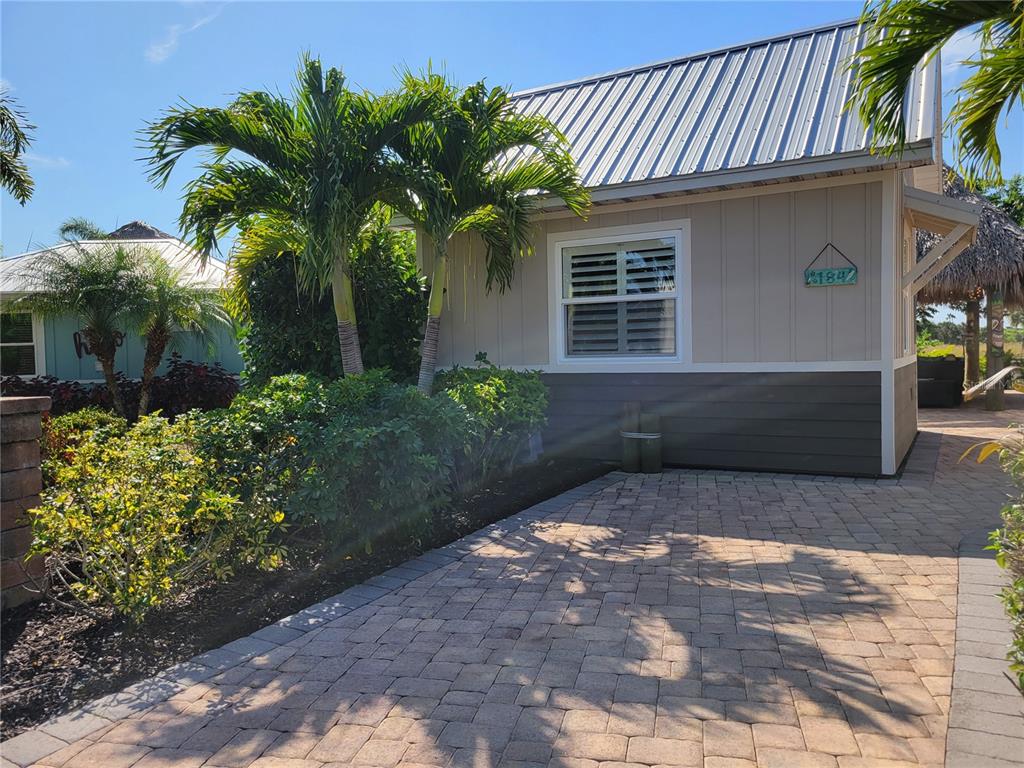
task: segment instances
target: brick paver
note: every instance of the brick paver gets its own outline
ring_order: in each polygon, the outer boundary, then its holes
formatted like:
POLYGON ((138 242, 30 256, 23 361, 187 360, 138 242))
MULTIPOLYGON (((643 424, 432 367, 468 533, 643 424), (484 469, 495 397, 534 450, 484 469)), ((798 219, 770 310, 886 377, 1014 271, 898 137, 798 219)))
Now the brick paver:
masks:
POLYGON ((994 465, 956 463, 965 447, 1022 415, 967 410, 922 413, 923 431, 901 479, 877 481, 755 473, 671 471, 651 476, 612 474, 384 574, 274 625, 1 745, 5 765, 225 768, 320 768, 325 765, 412 766, 702 766, 706 768, 829 766, 942 765, 949 749, 950 765, 970 765, 970 755, 1000 766, 1022 736, 1021 701, 982 685, 999 671, 998 644, 957 634, 957 627, 1000 627, 991 606, 962 602, 989 591, 983 578, 958 597, 958 544, 965 536, 994 525, 1008 486, 994 465), (957 685, 957 676, 972 678, 974 687, 957 685))

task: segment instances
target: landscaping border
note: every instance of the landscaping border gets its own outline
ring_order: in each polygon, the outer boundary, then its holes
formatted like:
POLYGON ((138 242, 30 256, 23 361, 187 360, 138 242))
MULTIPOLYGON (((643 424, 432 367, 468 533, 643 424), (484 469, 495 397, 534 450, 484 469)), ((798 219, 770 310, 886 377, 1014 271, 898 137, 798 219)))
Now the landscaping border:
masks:
POLYGON ((244 663, 259 665, 263 660, 271 668, 281 661, 280 657, 295 652, 286 644, 328 622, 341 617, 405 585, 439 566, 446 565, 518 530, 622 481, 630 475, 616 470, 555 496, 443 546, 424 553, 323 601, 218 648, 205 652, 113 694, 102 697, 0 743, 3 765, 13 764, 24 768, 121 719, 141 712, 188 688, 244 663))
POLYGON ((1012 633, 998 592, 1008 581, 1007 575, 995 562, 994 553, 986 549, 989 531, 982 530, 962 538, 959 547, 958 564, 959 568, 954 665, 946 746, 946 768, 973 768, 981 764, 993 768, 1024 765, 1024 699, 1012 680, 1006 653, 1012 642, 1012 633))

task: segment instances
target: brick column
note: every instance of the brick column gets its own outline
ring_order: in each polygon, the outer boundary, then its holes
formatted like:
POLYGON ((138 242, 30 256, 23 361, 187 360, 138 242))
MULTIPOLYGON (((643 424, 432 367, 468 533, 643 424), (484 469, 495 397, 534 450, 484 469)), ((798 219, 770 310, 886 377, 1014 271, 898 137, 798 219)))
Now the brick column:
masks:
POLYGON ((0 604, 5 609, 35 599, 36 595, 23 586, 29 581, 26 568, 37 578, 42 572, 42 561, 38 559, 27 565, 22 561, 31 543, 31 533, 25 512, 38 505, 42 485, 40 465, 41 414, 51 408, 50 397, 1 397, 0 402, 0 556, 0 604))

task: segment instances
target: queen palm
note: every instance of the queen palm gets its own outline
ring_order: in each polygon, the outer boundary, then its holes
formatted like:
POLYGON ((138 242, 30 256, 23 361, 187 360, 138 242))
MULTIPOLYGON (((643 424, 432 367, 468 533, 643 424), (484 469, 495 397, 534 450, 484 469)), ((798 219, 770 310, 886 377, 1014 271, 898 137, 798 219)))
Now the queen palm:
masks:
POLYGON ((851 105, 855 105, 863 121, 873 126, 872 148, 898 151, 905 145, 907 108, 904 96, 918 66, 933 57, 957 33, 978 26, 980 45, 979 57, 964 63, 974 71, 956 90, 957 100, 947 120, 954 132, 954 146, 963 175, 970 183, 986 180, 1001 182, 1001 155, 996 131, 1000 116, 1024 97, 1024 0, 869 0, 864 8, 863 21, 867 26, 865 45, 850 62, 856 66, 856 78, 851 105))
POLYGON ((145 338, 145 345, 138 412, 139 416, 148 414, 153 378, 166 350, 181 333, 191 333, 208 340, 215 326, 227 326, 230 322, 223 308, 217 291, 209 286, 190 281, 184 268, 174 268, 156 254, 146 256, 141 266, 141 273, 145 287, 135 313, 135 321, 140 334, 145 338))
POLYGON ((169 110, 163 118, 147 127, 151 179, 163 187, 177 162, 189 149, 207 147, 212 158, 202 166, 202 173, 187 186, 180 227, 205 257, 228 230, 259 214, 287 222, 302 235, 303 249, 298 255, 298 278, 303 289, 332 292, 344 373, 362 373, 350 267, 350 251, 377 200, 391 189, 396 179, 395 159, 387 149, 392 138, 432 113, 431 93, 425 91, 377 96, 350 91, 341 72, 333 68, 324 73, 319 60, 306 56, 302 59, 292 100, 260 91, 240 94, 228 108, 201 108, 185 105, 169 110))
POLYGON ((409 93, 444 94, 449 107, 434 121, 413 126, 394 142, 395 151, 406 160, 408 192, 395 203, 429 239, 434 255, 428 310, 418 383, 420 390, 430 394, 437 365, 437 349, 451 238, 460 233, 477 233, 484 241, 487 288, 506 289, 513 280, 518 259, 531 253, 530 220, 542 195, 558 196, 572 212, 583 216, 589 205, 589 194, 582 184, 565 138, 546 117, 516 113, 508 93, 502 88, 488 89, 480 82, 461 90, 448 83, 441 75, 429 73, 421 77, 406 75, 405 86, 409 93))
POLYGON ((82 247, 76 243, 68 243, 40 254, 24 277, 34 292, 18 300, 19 304, 43 315, 59 317, 68 315, 80 318, 86 343, 99 363, 115 410, 119 415, 126 416, 126 410, 114 370, 116 350, 125 328, 131 325, 133 315, 138 311, 145 290, 139 269, 141 253, 123 246, 82 247))

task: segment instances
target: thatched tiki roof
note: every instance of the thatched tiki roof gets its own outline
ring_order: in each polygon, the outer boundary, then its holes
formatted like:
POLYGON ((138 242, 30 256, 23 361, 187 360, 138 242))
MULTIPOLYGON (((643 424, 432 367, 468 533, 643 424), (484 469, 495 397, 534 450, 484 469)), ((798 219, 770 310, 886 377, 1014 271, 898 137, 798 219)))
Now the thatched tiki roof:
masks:
MULTIPOLYGON (((947 167, 944 182, 944 191, 947 196, 966 201, 979 206, 980 212, 975 243, 960 254, 931 281, 918 295, 918 301, 925 304, 959 302, 978 297, 977 289, 1003 288, 1006 305, 1024 307, 1024 230, 1003 211, 981 194, 968 190, 960 177, 947 167)), ((936 235, 919 230, 917 236, 918 260, 940 239, 936 235)))

